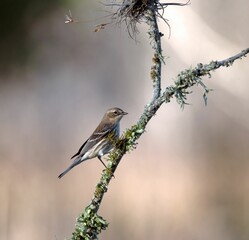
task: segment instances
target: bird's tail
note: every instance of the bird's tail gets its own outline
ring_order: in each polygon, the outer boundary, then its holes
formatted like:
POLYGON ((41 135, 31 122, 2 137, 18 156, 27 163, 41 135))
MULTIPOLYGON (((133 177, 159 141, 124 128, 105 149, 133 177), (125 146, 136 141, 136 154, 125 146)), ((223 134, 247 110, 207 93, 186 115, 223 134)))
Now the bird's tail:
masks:
POLYGON ((73 168, 82 162, 82 160, 80 159, 77 160, 76 158, 75 161, 72 163, 74 164, 72 164, 64 171, 58 176, 59 180, 61 178, 73 168))
POLYGON ((72 166, 71 168, 71 166, 64 171, 58 176, 59 180, 61 178, 75 166, 72 166))

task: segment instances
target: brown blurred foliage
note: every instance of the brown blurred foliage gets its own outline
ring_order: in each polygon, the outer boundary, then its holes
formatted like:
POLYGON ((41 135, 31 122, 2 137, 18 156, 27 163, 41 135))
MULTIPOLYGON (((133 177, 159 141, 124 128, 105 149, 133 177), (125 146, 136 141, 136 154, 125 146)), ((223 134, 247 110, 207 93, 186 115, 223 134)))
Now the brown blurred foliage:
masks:
POLYGON ((59 0, 52 1, 46 0, 41 1, 37 0, 32 0, 12 1, 2 0, 0 4, 1 21, 0 22, 0 61, 1 63, 0 68, 0 72, 7 72, 15 65, 19 65, 24 66, 29 63, 29 59, 36 47, 30 36, 30 29, 34 27, 39 19, 43 18, 47 15, 50 14, 53 9, 58 8, 60 4, 67 1, 59 0))
MULTIPOLYGON (((152 87, 149 77, 151 61, 151 53, 146 34, 146 26, 141 25, 137 43, 130 39, 124 27, 108 27, 96 33, 93 26, 106 22, 97 18, 106 15, 101 5, 88 0, 84 5, 76 0, 71 7, 71 12, 79 18, 91 22, 65 25, 63 17, 68 7, 61 6, 37 16, 36 20, 25 26, 24 35, 29 37, 28 42, 16 32, 9 32, 15 41, 1 35, 1 66, 9 66, 0 72, 0 136, 0 239, 12 240, 33 239, 63 239, 70 236, 77 216, 90 201, 94 187, 101 174, 102 166, 97 159, 88 161, 73 170, 63 180, 58 180, 57 176, 68 164, 71 156, 94 129, 107 107, 118 106, 130 113, 122 123, 123 128, 128 127, 137 120, 151 94, 152 87), (10 45, 19 40, 27 43, 25 48, 31 51, 25 64, 17 64, 12 54, 7 51, 10 45)), ((236 239, 245 240, 249 238, 248 226, 249 222, 249 178, 249 128, 248 61, 246 57, 229 68, 217 71, 212 78, 206 80, 207 85, 215 90, 210 93, 208 107, 204 106, 200 89, 194 88, 188 105, 183 112, 174 101, 162 107, 156 117, 152 120, 134 152, 125 156, 117 171, 102 205, 100 213, 110 222, 109 228, 102 234, 101 239, 167 239, 178 240, 211 239, 228 240, 236 239)), ((163 72, 163 85, 171 84, 178 71, 193 66, 197 63, 226 58, 249 46, 249 33, 247 25, 249 18, 247 11, 249 4, 246 0, 230 1, 212 0, 208 2, 193 1, 190 6, 182 8, 167 8, 165 13, 170 22, 172 30, 170 39, 164 38, 163 43, 164 54, 167 57, 163 72)), ((31 8, 24 4, 20 15, 13 14, 11 18, 13 23, 27 20, 28 9, 37 9, 35 1, 31 8)), ((14 53, 26 57, 26 51, 21 49, 21 54, 13 49, 14 53)), ((161 23, 162 31, 167 35, 168 27, 161 23)), ((19 5, 12 5, 12 10, 20 11, 19 5)))

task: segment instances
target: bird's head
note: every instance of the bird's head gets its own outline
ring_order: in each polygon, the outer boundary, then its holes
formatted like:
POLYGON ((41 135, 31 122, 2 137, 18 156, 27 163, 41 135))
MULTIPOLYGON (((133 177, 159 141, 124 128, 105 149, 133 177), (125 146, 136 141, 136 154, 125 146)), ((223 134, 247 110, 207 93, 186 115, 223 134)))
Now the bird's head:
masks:
POLYGON ((123 111, 122 109, 115 107, 116 108, 112 108, 108 109, 104 117, 106 117, 110 122, 115 123, 119 122, 122 118, 125 115, 129 113, 123 111))

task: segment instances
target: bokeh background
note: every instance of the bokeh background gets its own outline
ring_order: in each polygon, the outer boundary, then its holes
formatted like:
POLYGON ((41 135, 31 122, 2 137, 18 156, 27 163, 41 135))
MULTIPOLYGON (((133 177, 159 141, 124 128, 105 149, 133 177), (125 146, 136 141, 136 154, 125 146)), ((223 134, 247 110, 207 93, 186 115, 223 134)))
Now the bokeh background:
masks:
MULTIPOLYGON (((97 159, 85 162, 61 179, 57 179, 58 174, 70 164, 70 158, 95 128, 107 108, 115 105, 130 113, 122 121, 122 129, 128 128, 137 121, 152 93, 151 81, 149 76, 152 52, 146 34, 147 29, 144 24, 140 25, 136 42, 129 38, 125 26, 108 26, 97 34, 93 31, 96 24, 109 22, 107 16, 111 10, 96 1, 1 1, 0 42, 0 212, 0 240, 49 239, 68 239, 74 229, 75 219, 90 201, 96 184, 100 177, 103 166, 97 159), (75 18, 86 21, 76 24, 64 24, 64 14, 70 9, 75 18)), ((123 158, 101 206, 100 214, 110 222, 109 228, 101 234, 100 239, 175 240, 208 240, 212 239, 227 240, 249 240, 249 85, 249 61, 245 58, 234 63, 233 67, 217 70, 205 83, 215 91, 210 93, 207 108, 202 101, 202 89, 195 87, 187 102, 191 103, 182 111, 175 101, 163 106, 149 124, 146 132, 139 141, 137 149, 123 158)), ((245 0, 221 0, 199 1, 192 0, 188 7, 168 7, 164 13, 171 26, 171 36, 168 40, 169 28, 161 21, 160 26, 165 35, 163 39, 163 51, 167 59, 163 71, 163 87, 169 85, 180 70, 194 66, 199 62, 206 63, 227 58, 247 47, 249 43, 249 2, 245 0)))

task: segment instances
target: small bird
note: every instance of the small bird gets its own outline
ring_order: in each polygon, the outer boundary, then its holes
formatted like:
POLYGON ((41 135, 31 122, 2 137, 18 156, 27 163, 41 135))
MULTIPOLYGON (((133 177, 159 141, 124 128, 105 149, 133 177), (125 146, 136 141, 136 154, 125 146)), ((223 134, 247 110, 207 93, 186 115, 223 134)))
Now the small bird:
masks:
POLYGON ((63 172, 57 178, 62 178, 66 173, 79 164, 84 161, 90 159, 97 157, 106 168, 107 168, 105 164, 102 160, 101 157, 111 151, 113 147, 115 140, 119 139, 120 125, 120 121, 124 115, 128 114, 121 109, 115 107, 107 110, 98 126, 92 134, 80 148, 76 154, 71 157, 71 159, 75 158, 72 164, 63 172))

